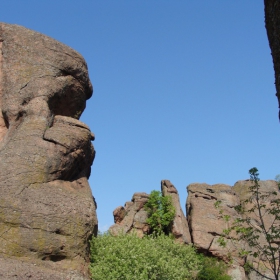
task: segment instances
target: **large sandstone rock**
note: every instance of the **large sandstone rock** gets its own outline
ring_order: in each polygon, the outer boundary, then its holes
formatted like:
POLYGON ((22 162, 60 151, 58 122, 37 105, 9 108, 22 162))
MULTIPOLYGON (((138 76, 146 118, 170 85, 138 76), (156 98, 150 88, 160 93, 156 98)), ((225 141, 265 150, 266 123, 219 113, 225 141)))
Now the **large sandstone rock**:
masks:
POLYGON ((186 211, 193 245, 200 251, 208 255, 214 256, 225 261, 229 261, 229 254, 233 259, 233 264, 229 271, 229 273, 234 280, 246 279, 243 267, 244 261, 239 255, 238 244, 230 240, 226 240, 227 244, 225 248, 220 246, 218 240, 221 235, 223 235, 223 230, 229 228, 234 220, 239 216, 235 210, 234 207, 238 205, 240 202, 239 198, 229 185, 220 184, 210 185, 203 183, 194 183, 187 186, 188 196, 186 204, 186 211), (224 215, 228 215, 232 218, 228 221, 226 221, 221 217, 224 215), (219 207, 215 207, 215 202, 220 202, 219 207), (222 214, 219 212, 222 210, 222 214))
MULTIPOLYGON (((237 218, 246 218, 241 216, 233 208, 248 199, 250 195, 249 187, 253 184, 250 180, 239 181, 232 187, 220 184, 215 185, 199 184, 197 183, 188 185, 188 196, 186 206, 187 215, 192 241, 198 250, 221 259, 228 261, 228 254, 232 255, 234 263, 229 270, 229 274, 235 279, 246 279, 243 267, 244 261, 238 254, 241 248, 248 249, 254 251, 254 248, 250 248, 245 244, 238 243, 228 238, 227 245, 225 248, 221 247, 217 241, 219 237, 223 234, 223 230, 231 226, 233 221, 237 218), (231 219, 227 222, 221 217, 225 215, 229 215, 231 219), (221 201, 220 207, 216 208, 214 202, 221 201), (223 211, 222 216, 219 210, 223 211)), ((280 198, 277 182, 270 180, 265 181, 259 181, 261 195, 270 192, 277 192, 277 198, 280 198)), ((264 262, 264 259, 258 259, 249 257, 249 261, 265 275, 273 278, 271 272, 265 268, 268 264, 264 262)), ((267 228, 274 222, 274 217, 266 214, 264 221, 267 228)), ((257 229, 259 213, 251 213, 249 215, 257 229)), ((253 272, 248 277, 248 279, 266 279, 253 272)), ((260 235, 258 242, 262 245, 266 244, 264 236, 260 235)), ((266 201, 266 209, 270 206, 272 197, 266 201)), ((245 209, 250 209, 252 205, 245 203, 245 209)))
POLYGON ((172 224, 172 228, 171 230, 174 237, 179 241, 186 244, 191 243, 191 238, 190 234, 187 220, 182 210, 180 203, 179 195, 177 190, 173 184, 168 180, 162 180, 161 183, 161 189, 163 196, 171 196, 172 200, 172 203, 175 208, 175 217, 172 224))
MULTIPOLYGON (((221 218, 220 209, 222 209, 224 215, 228 215, 232 217, 231 221, 238 217, 236 211, 234 210, 234 206, 238 205, 240 201, 238 197, 229 185, 219 184, 213 185, 195 183, 188 185, 188 196, 186 206, 186 210, 192 241, 193 243, 199 250, 220 258, 226 260, 228 252, 225 249, 218 245, 217 240, 223 233, 223 231, 227 226, 223 218, 221 218), (219 209, 215 207, 215 202, 221 201, 219 209)), ((236 250, 234 247, 230 249, 232 253, 236 250)))
POLYGON ((7 264, 9 259, 19 263, 13 266, 15 271, 18 266, 18 279, 72 279, 73 272, 86 277, 88 271, 89 249, 88 240, 97 230, 96 206, 87 180, 95 154, 91 141, 95 138, 87 126, 78 120, 86 104, 86 100, 92 95, 92 87, 88 77, 87 66, 82 56, 70 48, 46 36, 19 26, 0 23, 0 178, 0 271, 1 279, 14 279, 7 264), (56 272, 64 273, 62 278, 55 278, 56 272), (43 272, 48 269, 52 270, 52 277, 43 272), (23 276, 26 269, 31 276, 23 276), (36 264, 36 271, 29 268, 36 264))

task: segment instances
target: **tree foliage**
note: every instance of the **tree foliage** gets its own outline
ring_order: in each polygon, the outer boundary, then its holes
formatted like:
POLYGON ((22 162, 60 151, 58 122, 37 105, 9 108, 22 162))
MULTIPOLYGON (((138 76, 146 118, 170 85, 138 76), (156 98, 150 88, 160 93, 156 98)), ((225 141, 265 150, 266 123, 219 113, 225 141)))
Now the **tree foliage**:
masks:
POLYGON ((162 196, 161 191, 157 191, 153 190, 150 194, 149 198, 144 207, 148 214, 147 222, 150 226, 152 230, 153 233, 158 234, 164 233, 167 234, 169 233, 172 222, 175 216, 175 209, 172 203, 171 197, 169 196, 162 196))
MULTIPOLYGON (((247 245, 243 248, 240 248, 240 255, 244 257, 246 262, 245 268, 248 270, 252 270, 267 279, 279 279, 280 269, 280 201, 278 191, 260 191, 259 176, 258 169, 255 167, 249 170, 250 178, 252 184, 249 188, 249 197, 234 208, 240 216, 233 223, 231 227, 227 228, 223 231, 224 235, 219 238, 219 242, 221 246, 226 247, 228 239, 238 241, 239 246, 243 242, 247 245), (232 234, 234 232, 236 238, 234 238, 232 234), (257 262, 258 266, 252 264, 257 262), (267 274, 273 275, 273 278, 267 274)), ((220 207, 218 200, 215 204, 216 208, 220 207)), ((223 214, 222 209, 219 213, 223 214)), ((225 220, 225 215, 222 215, 225 220)))
POLYGON ((195 279, 195 275, 202 269, 202 259, 191 245, 184 245, 176 243, 173 239, 165 235, 158 235, 155 239, 154 235, 146 236, 142 239, 133 234, 122 234, 118 236, 113 236, 109 234, 104 234, 93 238, 91 242, 91 261, 90 270, 92 275, 92 279, 97 280, 131 280, 135 279, 140 280, 180 280, 195 279))

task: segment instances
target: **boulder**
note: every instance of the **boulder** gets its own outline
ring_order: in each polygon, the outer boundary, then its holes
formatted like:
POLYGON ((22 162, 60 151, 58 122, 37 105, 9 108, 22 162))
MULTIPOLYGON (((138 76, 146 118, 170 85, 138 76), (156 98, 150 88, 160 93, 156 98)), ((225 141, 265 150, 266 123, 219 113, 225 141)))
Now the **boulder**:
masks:
POLYGON ((146 222, 147 217, 147 213, 144 209, 144 206, 148 199, 149 195, 143 192, 141 193, 135 193, 132 198, 131 202, 126 202, 124 207, 120 206, 116 208, 113 212, 115 224, 109 228, 109 232, 114 235, 130 233, 133 232, 137 234, 137 236, 142 237, 147 233, 148 233, 150 228, 146 222))
POLYGON ((114 221, 116 224, 120 224, 121 222, 124 218, 126 214, 126 211, 124 207, 122 206, 117 207, 113 212, 114 220, 114 221))
POLYGON ((173 221, 172 226, 171 232, 176 239, 182 243, 187 243, 185 244, 191 243, 191 238, 190 234, 187 220, 182 210, 180 203, 179 195, 177 190, 173 184, 168 180, 162 180, 161 183, 161 187, 162 195, 165 196, 171 196, 173 206, 175 207, 175 216, 173 221))
POLYGON ((95 138, 88 127, 78 119, 85 108, 87 99, 91 97, 92 87, 88 75, 87 66, 80 54, 68 47, 48 37, 20 26, 0 23, 0 174, 0 271, 1 279, 13 279, 15 274, 20 279, 29 279, 27 274, 36 279, 70 279, 75 273, 82 279, 88 279, 89 240, 97 231, 96 205, 92 196, 88 181, 95 152, 91 142, 95 138), (12 274, 8 264, 14 262, 12 274))

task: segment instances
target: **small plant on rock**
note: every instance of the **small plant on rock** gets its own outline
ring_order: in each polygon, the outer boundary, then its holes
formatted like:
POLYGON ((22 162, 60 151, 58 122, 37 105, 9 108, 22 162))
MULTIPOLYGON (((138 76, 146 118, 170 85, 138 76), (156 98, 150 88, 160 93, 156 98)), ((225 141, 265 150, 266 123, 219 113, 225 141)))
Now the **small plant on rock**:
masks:
POLYGON ((149 198, 144 207, 148 214, 147 222, 150 226, 153 234, 157 234, 156 235, 164 233, 165 234, 169 234, 172 223, 175 216, 175 209, 172 203, 172 200, 170 196, 162 196, 161 191, 157 191, 153 190, 150 195, 149 198))
POLYGON ((231 280, 232 278, 228 275, 226 273, 227 269, 227 265, 224 262, 212 257, 203 257, 202 259, 203 263, 203 267, 199 272, 196 279, 199 280, 231 280))

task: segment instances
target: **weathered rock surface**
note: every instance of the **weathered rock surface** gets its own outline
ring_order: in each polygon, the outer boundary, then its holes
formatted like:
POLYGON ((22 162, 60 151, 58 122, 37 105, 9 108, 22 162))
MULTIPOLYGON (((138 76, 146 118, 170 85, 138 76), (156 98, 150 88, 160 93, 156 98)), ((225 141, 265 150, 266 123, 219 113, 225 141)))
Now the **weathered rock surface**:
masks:
MULTIPOLYGON (((265 8, 265 22, 267 33, 269 43, 273 60, 275 75, 276 97, 277 95, 279 107, 280 109, 280 4, 279 0, 264 0, 265 8)), ((279 112, 279 120, 280 118, 280 110, 279 112)))
MULTIPOLYGON (((234 260, 234 266, 232 266, 229 272, 234 279, 246 279, 243 267, 244 259, 240 258, 238 252, 242 247, 248 249, 245 244, 237 243, 231 240, 227 240, 227 244, 226 248, 221 247, 217 241, 221 235, 223 230, 231 226, 233 221, 240 216, 235 210, 234 206, 238 205, 244 201, 249 197, 249 188, 253 183, 249 180, 243 180, 236 183, 233 187, 226 185, 219 184, 215 185, 199 184, 190 184, 188 187, 188 196, 186 206, 187 216, 189 224, 192 241, 195 246, 201 251, 227 261, 229 252, 234 260), (222 209, 224 215, 229 215, 230 219, 228 222, 224 220, 219 212, 222 209), (214 205, 216 201, 221 201, 218 209, 214 205)), ((278 184, 274 181, 269 180, 265 181, 259 181, 260 187, 260 192, 263 194, 274 191, 280 196, 278 189, 278 184)), ((256 267, 266 267, 262 260, 249 259, 256 267)), ((273 223, 273 216, 265 215, 265 223, 267 228, 273 223)), ((248 279, 265 279, 252 272, 248 279)), ((258 214, 251 213, 250 217, 255 221, 257 227, 258 214)), ((259 240, 260 244, 265 244, 264 236, 260 236, 259 240)), ((267 269, 262 272, 268 276, 272 276, 267 269)), ((268 208, 272 200, 267 200, 266 204, 268 208)), ((255 249, 249 248, 251 250, 255 249)))
POLYGON ((132 198, 131 202, 126 202, 124 207, 120 206, 115 209, 113 213, 114 217, 115 224, 109 228, 109 232, 114 235, 117 235, 121 233, 126 233, 135 232, 139 237, 143 237, 147 233, 148 233, 150 228, 146 222, 147 217, 147 213, 144 209, 144 206, 148 199, 149 195, 145 193, 135 193, 132 198))
POLYGON ((6 259, 0 258, 0 264, 1 262, 0 271, 0 279, 7 280, 5 279, 22 280, 30 280, 28 279, 41 280, 82 280, 89 279, 77 271, 71 271, 73 270, 65 271, 59 271, 52 266, 52 262, 45 263, 43 267, 40 263, 36 263, 36 261, 30 262, 26 260, 10 259, 12 258, 6 259))
MULTIPOLYGON (((192 241, 193 244, 200 250, 212 255, 226 260, 228 252, 220 246, 218 245, 217 240, 226 226, 225 221, 222 219, 218 209, 214 205, 216 201, 221 201, 220 208, 224 211, 223 214, 231 216, 234 219, 239 217, 233 207, 238 205, 240 201, 238 197, 229 185, 220 184, 212 185, 195 183, 188 186, 188 196, 186 206, 186 210, 192 241)), ((234 252, 235 248, 230 248, 231 252, 234 252)))
POLYGON ((0 279, 51 279, 43 273, 48 269, 52 270, 53 279, 75 279, 68 277, 70 272, 86 277, 88 271, 89 249, 88 240, 97 230, 96 208, 87 179, 89 175, 95 152, 91 142, 94 138, 88 127, 78 120, 86 104, 86 100, 92 95, 92 88, 88 75, 87 66, 82 56, 70 48, 46 36, 19 26, 0 23, 0 179, 0 279), (14 278, 8 265, 10 258, 15 263, 14 268, 18 267, 17 278, 14 278), (21 274, 28 270, 31 276, 21 274))
POLYGON ((187 188, 188 192, 188 196, 186 204, 186 212, 191 234, 192 242, 198 250, 210 255, 217 257, 225 261, 229 261, 229 253, 233 257, 234 263, 229 272, 233 279, 246 279, 244 270, 242 266, 244 263, 243 259, 239 257, 237 244, 228 240, 226 248, 220 246, 218 241, 219 237, 223 234, 223 230, 231 226, 233 221, 239 216, 235 210, 234 207, 238 205, 240 202, 239 198, 233 190, 231 186, 222 184, 212 185, 195 183, 189 185, 187 188), (223 219, 220 210, 222 210, 224 215, 228 215, 232 218, 227 222, 223 219), (215 207, 215 202, 219 202, 219 207, 215 207))
POLYGON ((161 187, 162 195, 165 196, 171 196, 172 200, 172 203, 175 208, 175 217, 172 224, 172 233, 175 238, 183 243, 187 243, 185 244, 191 243, 191 237, 190 235, 188 223, 186 218, 182 210, 180 203, 179 195, 177 190, 172 183, 168 180, 162 180, 161 183, 161 187))

